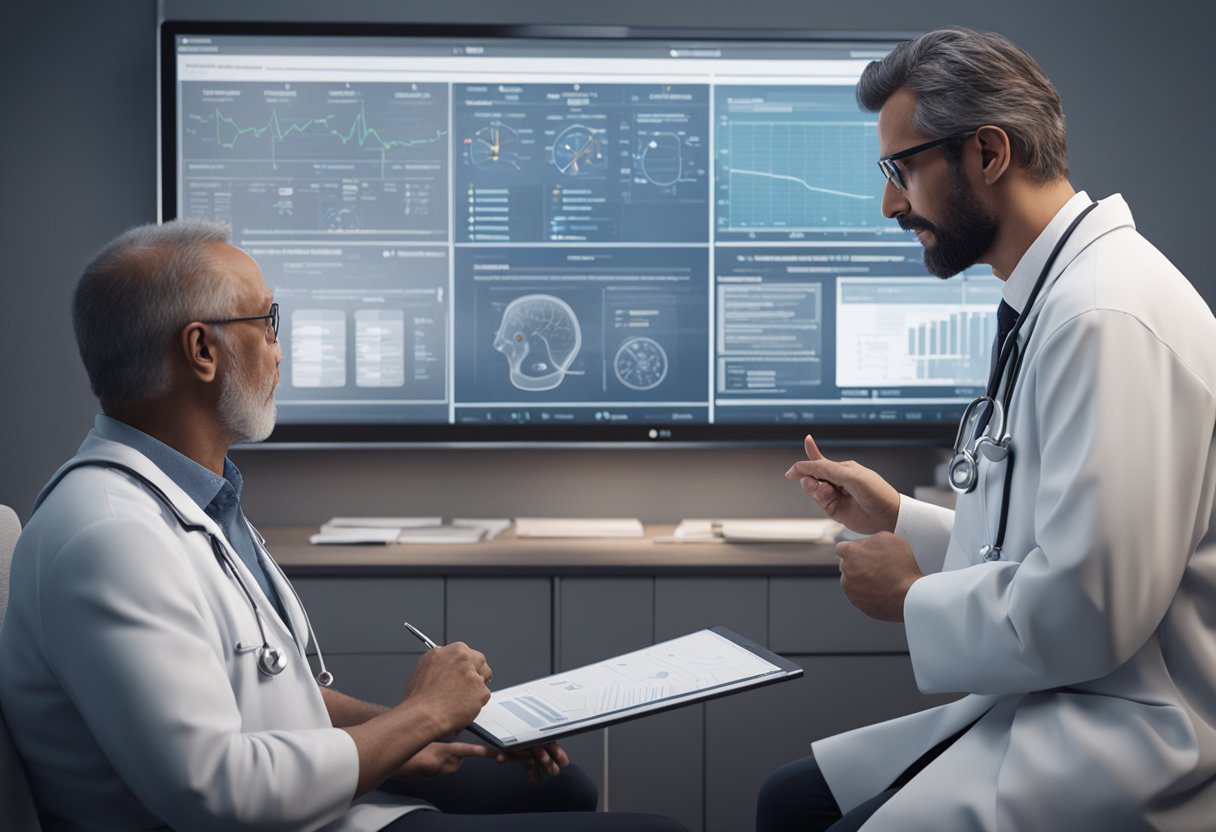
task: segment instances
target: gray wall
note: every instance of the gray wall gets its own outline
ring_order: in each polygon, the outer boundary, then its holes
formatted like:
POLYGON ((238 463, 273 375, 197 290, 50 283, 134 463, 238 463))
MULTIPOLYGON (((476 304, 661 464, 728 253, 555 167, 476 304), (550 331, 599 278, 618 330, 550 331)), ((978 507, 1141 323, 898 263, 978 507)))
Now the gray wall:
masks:
MULTIPOLYGON (((1210 305, 1216 302, 1208 229, 1216 59, 1208 41, 1216 16, 1210 3, 1132 1, 980 3, 969 0, 905 0, 810 2, 806 0, 627 0, 581 6, 536 0, 399 3, 163 0, 163 10, 150 0, 16 0, 0 5, 0 56, 6 88, 0 156, 4 216, 0 237, 0 503, 12 504, 25 519, 38 487, 75 448, 96 412, 71 335, 67 304, 75 278, 93 251, 127 226, 155 219, 155 27, 158 19, 283 19, 514 23, 599 23, 640 25, 915 30, 956 23, 1003 32, 1036 56, 1059 86, 1068 116, 1073 183, 1098 197, 1121 191, 1131 204, 1140 229, 1190 277, 1210 305)), ((634 515, 653 521, 692 515, 784 515, 805 510, 800 493, 779 476, 799 448, 613 452, 557 450, 535 453, 495 450, 244 452, 237 457, 249 480, 246 505, 259 524, 313 523, 339 512, 459 513, 509 516, 522 513, 634 515)), ((885 471, 900 488, 927 480, 935 454, 928 449, 840 450, 885 471)))

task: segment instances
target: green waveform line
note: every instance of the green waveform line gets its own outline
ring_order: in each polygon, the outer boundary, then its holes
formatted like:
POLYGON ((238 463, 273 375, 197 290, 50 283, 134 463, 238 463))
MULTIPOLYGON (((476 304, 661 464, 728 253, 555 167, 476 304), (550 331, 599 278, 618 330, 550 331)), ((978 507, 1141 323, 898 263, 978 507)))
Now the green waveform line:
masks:
POLYGON ((442 141, 447 132, 436 128, 434 137, 410 139, 385 139, 378 130, 368 125, 363 102, 360 100, 360 111, 346 133, 330 127, 330 121, 338 117, 334 114, 288 123, 285 129, 279 119, 276 108, 272 108, 270 117, 264 125, 243 127, 234 119, 225 115, 217 106, 211 116, 188 114, 188 118, 198 122, 214 121, 216 144, 223 149, 233 149, 241 137, 248 135, 257 140, 269 132, 271 139, 271 164, 277 170, 277 145, 293 133, 303 133, 317 124, 328 129, 327 134, 336 137, 344 146, 355 140, 360 147, 366 147, 373 138, 377 144, 381 159, 381 175, 383 177, 387 151, 398 148, 405 148, 442 141), (223 125, 231 127, 233 132, 231 141, 225 141, 222 134, 223 125))

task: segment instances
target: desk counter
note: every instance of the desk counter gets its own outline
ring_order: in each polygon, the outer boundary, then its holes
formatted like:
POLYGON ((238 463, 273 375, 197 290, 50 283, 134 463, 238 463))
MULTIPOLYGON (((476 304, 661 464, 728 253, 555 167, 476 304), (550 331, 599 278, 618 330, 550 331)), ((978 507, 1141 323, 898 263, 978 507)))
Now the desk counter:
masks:
POLYGON ((297 576, 357 575, 570 576, 609 575, 766 575, 837 576, 837 561, 832 544, 748 543, 659 543, 654 538, 672 535, 675 525, 646 525, 644 539, 520 539, 511 528, 493 540, 472 544, 312 545, 307 542, 316 527, 274 527, 263 529, 271 553, 289 574, 297 576))

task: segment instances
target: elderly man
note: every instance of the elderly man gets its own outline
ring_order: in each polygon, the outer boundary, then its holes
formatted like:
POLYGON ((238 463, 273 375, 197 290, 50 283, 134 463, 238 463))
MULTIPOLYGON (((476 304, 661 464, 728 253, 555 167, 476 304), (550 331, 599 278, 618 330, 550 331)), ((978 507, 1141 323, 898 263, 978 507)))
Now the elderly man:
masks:
POLYGON ((355 700, 328 687, 333 677, 307 663, 314 635, 300 601, 240 509, 241 475, 225 454, 232 443, 261 441, 273 430, 279 361, 278 310, 255 262, 229 243, 225 227, 191 220, 133 229, 107 246, 85 270, 75 294, 73 316, 80 353, 103 412, 78 452, 47 484, 13 556, 10 603, 0 643, 0 697, 15 744, 26 763, 39 809, 54 829, 315 829, 471 832, 680 829, 661 817, 595 814, 596 789, 554 743, 522 757, 533 782, 488 747, 442 740, 471 723, 489 697, 490 668, 484 656, 461 642, 432 650, 418 661, 399 704, 390 709, 355 700), (390 793, 377 788, 397 780, 390 793))

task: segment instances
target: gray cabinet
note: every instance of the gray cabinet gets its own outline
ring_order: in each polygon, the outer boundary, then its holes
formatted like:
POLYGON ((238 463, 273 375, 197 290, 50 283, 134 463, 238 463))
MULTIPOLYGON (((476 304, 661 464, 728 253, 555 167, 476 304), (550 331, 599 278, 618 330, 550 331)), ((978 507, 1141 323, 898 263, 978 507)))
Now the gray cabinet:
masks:
POLYGON ((408 679, 420 654, 373 654, 355 655, 333 654, 325 651, 326 668, 334 675, 333 688, 350 696, 391 707, 399 703, 404 696, 408 679))
POLYGON ((769 580, 769 648, 781 654, 804 655, 828 653, 908 652, 903 624, 878 621, 867 617, 852 606, 841 590, 838 579, 821 577, 782 577, 769 580))
POLYGON ((448 642, 463 641, 485 654, 494 674, 491 687, 502 688, 552 673, 551 580, 544 578, 448 578, 446 589, 445 633, 448 642))
POLYGON ((338 690, 390 706, 399 701, 423 647, 400 626, 407 619, 440 642, 465 641, 485 653, 495 671, 495 689, 593 662, 713 625, 723 625, 796 661, 807 670, 804 678, 648 717, 563 740, 563 746, 600 787, 602 809, 670 815, 694 832, 742 832, 753 827, 756 798, 764 778, 775 768, 809 754, 812 740, 949 701, 952 697, 921 695, 915 686, 902 625, 876 622, 858 613, 841 594, 837 579, 827 575, 614 575, 438 576, 433 573, 417 576, 297 576, 292 580, 310 613, 338 690))
MULTIPOLYGON (((654 580, 650 578, 604 578, 556 578, 557 671, 573 668, 653 644, 654 620, 654 580)), ((616 796, 606 774, 610 767, 612 740, 622 727, 611 729, 613 738, 607 737, 609 729, 592 732, 563 740, 563 746, 596 783, 601 797, 601 807, 617 808, 616 796)), ((628 801, 631 796, 627 791, 623 796, 628 801)))
POLYGON ((441 644, 447 640, 444 625, 444 578, 386 578, 356 577, 330 578, 296 577, 291 580, 309 614, 320 645, 325 654, 386 652, 391 653, 418 653, 423 647, 401 624, 406 619, 441 644))

